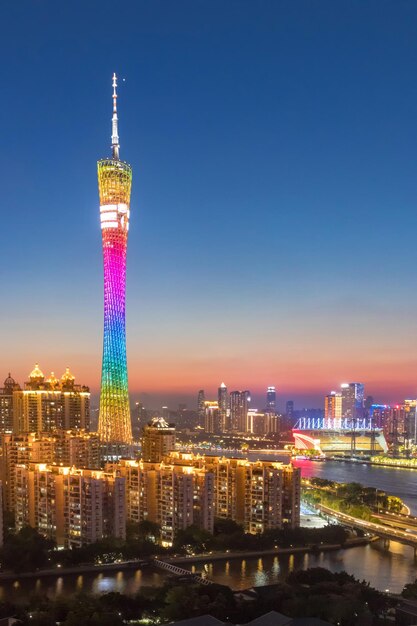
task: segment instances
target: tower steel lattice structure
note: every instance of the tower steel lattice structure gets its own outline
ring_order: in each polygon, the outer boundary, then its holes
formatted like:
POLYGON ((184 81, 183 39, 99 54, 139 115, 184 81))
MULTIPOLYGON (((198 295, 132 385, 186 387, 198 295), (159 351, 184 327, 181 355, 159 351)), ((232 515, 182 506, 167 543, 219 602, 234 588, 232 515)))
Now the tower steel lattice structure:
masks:
POLYGON ((112 158, 98 160, 98 182, 100 202, 100 218, 102 237, 104 280, 104 324, 102 370, 99 418, 98 430, 102 441, 110 443, 130 444, 132 440, 132 432, 128 388, 125 315, 126 297, 126 258, 130 211, 130 198, 132 178, 132 167, 119 159, 119 147, 117 104, 117 78, 114 73, 113 78, 112 158))

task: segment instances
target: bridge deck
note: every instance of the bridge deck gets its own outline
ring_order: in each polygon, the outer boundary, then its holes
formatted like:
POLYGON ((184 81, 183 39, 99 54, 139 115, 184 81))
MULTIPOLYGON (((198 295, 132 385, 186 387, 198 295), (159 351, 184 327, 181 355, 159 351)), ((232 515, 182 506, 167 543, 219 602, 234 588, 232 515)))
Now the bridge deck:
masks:
POLYGON ((192 578, 196 582, 200 584, 207 585, 214 584, 214 582, 206 578, 204 578, 198 574, 194 574, 189 570, 179 567, 176 565, 157 559, 153 559, 152 563, 156 567, 169 571, 173 574, 180 576, 186 576, 192 578))
POLYGON ((392 540, 407 545, 409 545, 416 549, 417 547, 417 535, 408 533, 405 531, 381 524, 379 524, 356 518, 347 514, 341 513, 323 505, 317 505, 317 509, 325 514, 333 517, 338 520, 341 524, 354 528, 359 528, 384 539, 392 540))

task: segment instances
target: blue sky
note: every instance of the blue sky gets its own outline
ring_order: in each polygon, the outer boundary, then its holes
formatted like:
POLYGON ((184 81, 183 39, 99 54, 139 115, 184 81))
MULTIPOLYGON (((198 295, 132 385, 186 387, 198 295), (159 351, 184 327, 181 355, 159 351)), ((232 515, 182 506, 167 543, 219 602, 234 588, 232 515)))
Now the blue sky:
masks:
POLYGON ((258 395, 269 384, 276 384, 282 402, 293 397, 297 404, 320 404, 322 395, 345 380, 361 380, 380 401, 397 401, 417 391, 416 265, 417 187, 417 4, 413 1, 207 1, 32 2, 2 4, 0 15, 2 25, 2 136, 1 165, 3 234, 0 252, 3 292, 0 314, 3 370, 23 381, 35 361, 59 374, 68 363, 81 381, 99 389, 102 328, 102 274, 95 160, 109 154, 112 71, 127 79, 119 87, 121 157, 132 164, 134 172, 128 263, 128 357, 132 397, 142 393, 150 404, 188 399, 202 386, 212 393, 222 379, 232 388, 250 388, 258 395))

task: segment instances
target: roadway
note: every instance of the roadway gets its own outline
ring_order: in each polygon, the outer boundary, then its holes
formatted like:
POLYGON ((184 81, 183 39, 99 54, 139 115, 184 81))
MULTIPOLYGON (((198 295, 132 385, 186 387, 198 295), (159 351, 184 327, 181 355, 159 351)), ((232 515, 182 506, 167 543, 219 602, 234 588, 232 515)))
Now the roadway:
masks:
POLYGON ((412 546, 416 553, 417 549, 417 535, 405 531, 401 529, 360 519, 334 510, 323 505, 316 505, 318 510, 319 510, 326 515, 335 519, 343 525, 353 528, 360 529, 364 531, 377 536, 383 539, 396 541, 403 544, 412 546))

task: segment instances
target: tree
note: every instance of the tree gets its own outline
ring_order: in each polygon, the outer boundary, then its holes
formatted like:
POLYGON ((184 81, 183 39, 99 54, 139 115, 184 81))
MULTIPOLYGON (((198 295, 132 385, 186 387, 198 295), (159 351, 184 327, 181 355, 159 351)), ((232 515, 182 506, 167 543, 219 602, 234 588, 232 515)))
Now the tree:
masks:
POLYGON ((196 608, 198 595, 195 587, 190 586, 176 586, 171 588, 167 593, 165 599, 165 607, 163 611, 163 616, 170 621, 184 619, 193 616, 196 608))
POLYGON ((25 571, 34 571, 46 565, 48 561, 48 552, 55 546, 54 542, 39 534, 36 530, 29 526, 22 528, 17 534, 8 536, 0 552, 0 560, 4 569, 10 569, 18 573, 25 571))
POLYGON ((188 546, 193 550, 198 551, 204 551, 210 543, 212 539, 212 535, 208 531, 201 529, 195 525, 191 525, 186 528, 178 531, 174 539, 174 549, 180 550, 188 546))

